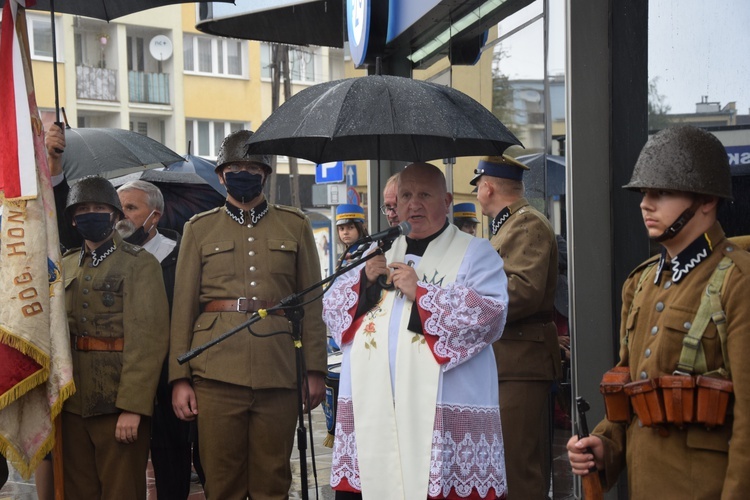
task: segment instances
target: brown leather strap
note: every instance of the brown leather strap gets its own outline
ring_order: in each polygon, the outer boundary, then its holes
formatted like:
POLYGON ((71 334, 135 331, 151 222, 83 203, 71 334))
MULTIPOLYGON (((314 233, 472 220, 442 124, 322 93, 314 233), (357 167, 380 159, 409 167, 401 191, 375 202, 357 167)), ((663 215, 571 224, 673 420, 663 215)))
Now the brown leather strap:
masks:
POLYGON ((124 343, 124 338, 107 338, 83 336, 71 336, 71 349, 79 351, 98 351, 121 352, 123 351, 124 343))
MULTIPOLYGON (((231 300, 216 300, 206 303, 203 307, 203 312, 231 312, 252 313, 262 309, 267 309, 272 307, 276 304, 263 300, 251 299, 243 298, 231 300)), ((270 313, 284 316, 283 310, 275 310, 270 313)))

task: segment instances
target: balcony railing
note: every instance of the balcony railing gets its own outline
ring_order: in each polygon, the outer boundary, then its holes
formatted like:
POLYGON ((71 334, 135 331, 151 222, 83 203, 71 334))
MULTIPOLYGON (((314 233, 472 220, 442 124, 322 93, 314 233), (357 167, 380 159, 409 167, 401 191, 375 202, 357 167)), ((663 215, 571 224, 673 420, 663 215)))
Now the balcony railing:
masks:
POLYGON ((128 75, 129 87, 129 101, 134 102, 156 104, 170 104, 169 85, 169 75, 165 73, 149 73, 129 71, 128 75))
POLYGON ((77 66, 77 97, 80 99, 87 99, 107 101, 118 101, 117 90, 117 71, 113 69, 100 68, 85 66, 77 66))

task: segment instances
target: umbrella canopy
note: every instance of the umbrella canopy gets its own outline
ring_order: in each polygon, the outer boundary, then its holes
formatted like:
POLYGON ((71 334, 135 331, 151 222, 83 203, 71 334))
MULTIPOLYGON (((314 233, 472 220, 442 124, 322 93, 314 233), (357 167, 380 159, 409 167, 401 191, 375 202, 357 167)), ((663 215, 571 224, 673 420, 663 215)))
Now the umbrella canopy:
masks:
POLYGON ((526 189, 530 196, 543 198, 565 194, 565 169, 566 161, 564 156, 549 155, 543 153, 524 155, 515 158, 531 168, 524 176, 524 182, 526 189), (545 187, 545 171, 546 173, 546 190, 545 187))
POLYGON ((167 166, 164 171, 173 172, 190 172, 198 175, 218 192, 226 198, 226 188, 221 184, 215 171, 216 162, 192 155, 189 153, 184 156, 184 160, 167 166))
POLYGON ((343 160, 372 159, 420 161, 463 156, 498 155, 511 145, 521 145, 520 141, 488 110, 475 100, 460 91, 434 83, 387 75, 373 75, 318 84, 301 91, 288 100, 265 120, 248 142, 250 154, 280 154, 309 160, 318 163, 343 160))
MULTIPOLYGON (((191 0, 80 0, 60 0, 53 2, 46 0, 37 0, 34 6, 29 10, 37 10, 50 11, 53 3, 55 12, 84 16, 109 21, 116 18, 144 10, 173 4, 192 3, 191 0)), ((234 0, 215 0, 213 1, 232 3, 234 0)), ((4 0, 0 0, 0 6, 4 5, 4 0)))
POLYGON ((223 205, 226 197, 218 192, 197 174, 190 172, 174 172, 158 170, 146 170, 111 179, 110 182, 117 187, 137 179, 150 182, 158 187, 162 193, 165 204, 164 211, 157 227, 171 229, 182 233, 184 223, 196 214, 223 205))
POLYGON ((88 175, 98 175, 109 179, 130 173, 153 168, 159 168, 183 160, 181 156, 160 143, 142 134, 122 129, 98 128, 84 128, 74 129, 70 128, 65 130, 66 146, 63 156, 63 169, 69 182, 88 175))

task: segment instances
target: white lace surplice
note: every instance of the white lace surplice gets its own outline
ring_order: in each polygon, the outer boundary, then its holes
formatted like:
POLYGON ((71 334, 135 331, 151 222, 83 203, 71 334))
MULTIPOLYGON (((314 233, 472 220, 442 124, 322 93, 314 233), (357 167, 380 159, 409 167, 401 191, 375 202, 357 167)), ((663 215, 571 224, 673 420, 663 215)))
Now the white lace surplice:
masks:
MULTIPOLYGON (((506 487, 503 447, 499 409, 496 366, 491 344, 501 336, 507 310, 507 282, 499 256, 486 240, 475 238, 470 244, 461 262, 455 283, 437 285, 420 281, 417 301, 428 345, 441 365, 438 395, 435 411, 428 492, 430 498, 461 498, 474 494, 484 498, 500 498, 505 495, 506 487)), ((336 434, 333 454, 331 484, 335 488, 344 482, 357 490, 361 490, 352 400, 350 360, 351 338, 361 321, 353 318, 359 298, 361 268, 340 277, 328 291, 324 299, 324 319, 343 352, 337 411, 336 434)), ((395 338, 400 334, 394 321, 389 331, 389 346, 396 346, 395 338)), ((394 301, 392 315, 397 318, 405 302, 404 298, 394 301)), ((391 380, 394 385, 399 384, 394 369, 395 352, 391 352, 391 380)), ((419 257, 408 255, 408 259, 418 261, 419 257)), ((414 335, 408 331, 401 334, 414 335)))

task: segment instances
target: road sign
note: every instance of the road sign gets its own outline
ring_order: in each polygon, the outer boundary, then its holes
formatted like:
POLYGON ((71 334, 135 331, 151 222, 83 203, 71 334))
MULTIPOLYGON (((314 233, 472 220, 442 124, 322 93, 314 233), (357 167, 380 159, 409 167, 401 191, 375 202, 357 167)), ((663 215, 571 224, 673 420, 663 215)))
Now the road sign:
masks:
POLYGON ((348 195, 345 184, 333 184, 321 185, 312 185, 312 201, 314 206, 335 206, 340 204, 347 203, 347 197, 348 195))
POLYGON ((347 203, 359 205, 360 203, 360 198, 358 193, 355 188, 351 187, 350 186, 347 190, 347 203))
POLYGON ((357 170, 356 165, 350 164, 345 166, 346 172, 346 183, 348 187, 354 187, 358 186, 357 175, 357 170))
POLYGON ((342 161, 330 162, 316 165, 316 171, 315 180, 316 184, 344 182, 344 165, 342 161))

